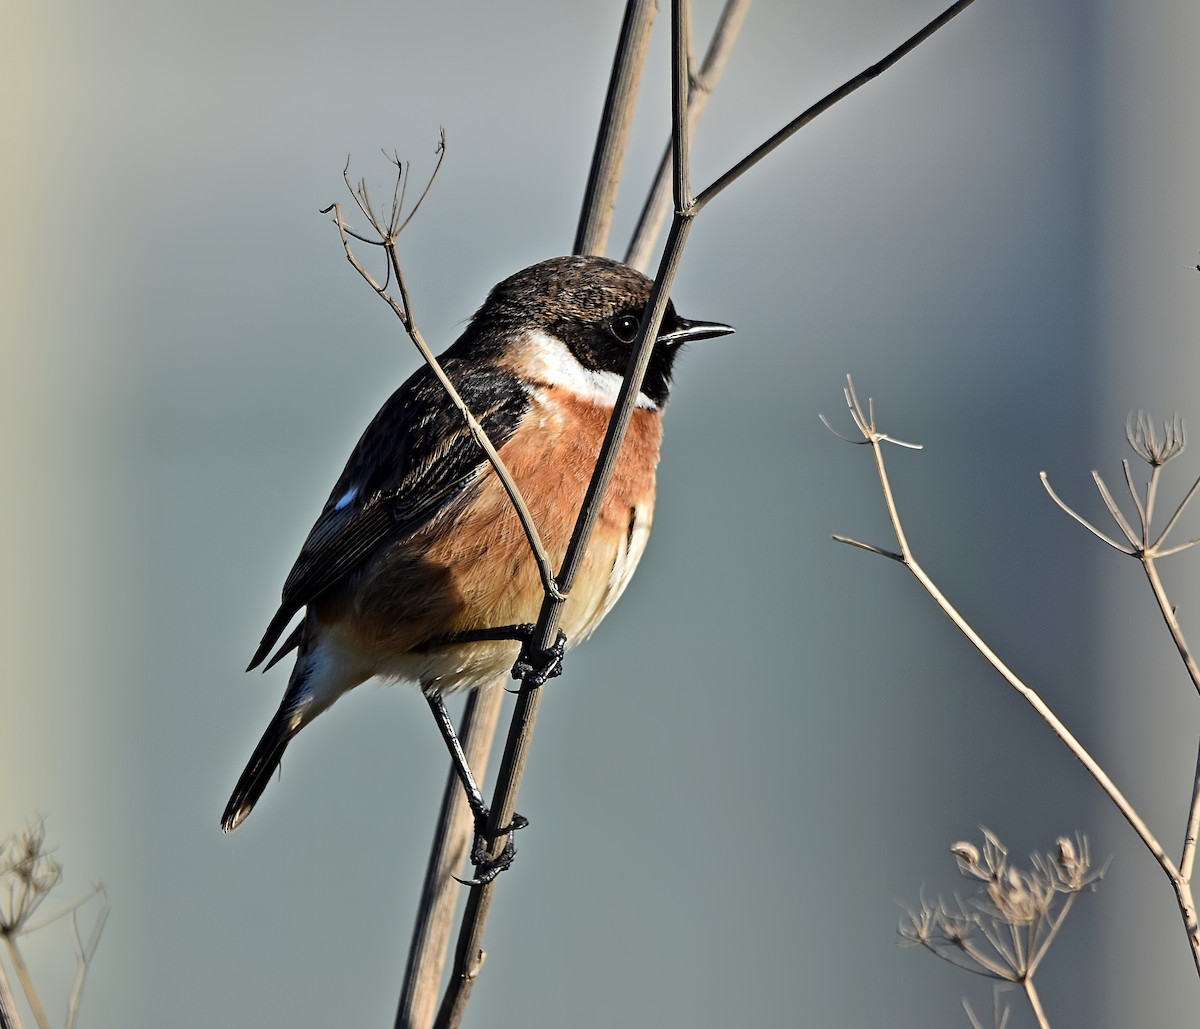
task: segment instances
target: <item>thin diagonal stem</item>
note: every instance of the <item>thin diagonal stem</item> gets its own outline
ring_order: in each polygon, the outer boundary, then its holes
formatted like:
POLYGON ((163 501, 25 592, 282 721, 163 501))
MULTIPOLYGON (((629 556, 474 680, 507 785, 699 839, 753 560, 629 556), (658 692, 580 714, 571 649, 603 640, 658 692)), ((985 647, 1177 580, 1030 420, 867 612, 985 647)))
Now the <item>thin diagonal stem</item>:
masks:
POLYGON ((485 454, 501 482, 517 514, 538 567, 544 590, 552 595, 558 593, 547 551, 542 542, 531 513, 515 481, 484 430, 456 389, 419 331, 411 314, 412 308, 405 278, 396 252, 395 237, 382 230, 365 207, 364 211, 382 235, 391 274, 395 275, 402 300, 398 302, 360 262, 350 246, 339 203, 333 204, 321 213, 333 213, 348 261, 359 274, 392 309, 435 376, 466 423, 473 437, 485 454))
POLYGON ((1066 513, 1091 533, 1114 549, 1130 557, 1131 551, 1094 526, 1065 503, 1050 485, 1047 473, 1043 471, 1039 473, 1040 481, 1053 501, 1066 513))
MULTIPOLYGON (((429 1029, 436 1015, 438 995, 453 928, 453 918, 460 892, 460 885, 452 878, 461 868, 470 846, 474 825, 456 770, 451 766, 444 788, 440 814, 424 881, 395 1024, 396 1029, 429 1029)), ((487 767, 504 693, 498 682, 489 688, 470 692, 460 723, 462 742, 468 766, 482 777, 487 767)))
POLYGON ((1049 930, 1045 936, 1038 944, 1035 950, 1031 955, 1027 974, 1029 978, 1033 976, 1056 936, 1078 896, 1078 893, 1069 893, 1063 903, 1055 918, 1051 921, 1049 930))
MULTIPOLYGON (((1171 879, 1176 892, 1187 935, 1197 969, 1200 974, 1200 921, 1191 884, 1191 877, 1195 859, 1197 832, 1200 827, 1200 756, 1199 754, 1185 831, 1178 878, 1171 879)), ((1142 565, 1167 628, 1195 687, 1200 693, 1200 671, 1183 634, 1174 610, 1158 572, 1153 552, 1142 555, 1142 565)))
MULTIPOLYGON (((1158 464, 1153 464, 1146 491, 1146 501, 1145 505, 1147 526, 1152 519, 1155 506, 1160 475, 1162 466, 1158 464)), ((1123 462, 1127 465, 1128 461, 1123 462)))
POLYGON ((691 39, 690 32, 690 0, 672 0, 672 108, 673 194, 676 211, 685 211, 691 204, 689 165, 690 150, 688 113, 690 80, 689 72, 691 39))
POLYGON ((583 202, 580 219, 572 251, 576 254, 601 254, 605 252, 614 212, 625 152, 652 28, 657 10, 655 0, 628 0, 618 42, 583 202))
MULTIPOLYGON (((529 644, 535 652, 547 652, 557 636, 565 598, 575 582, 631 419, 682 254, 696 214, 711 200, 779 144, 782 138, 766 145, 708 189, 704 204, 696 200, 676 210, 651 293, 602 447, 561 568, 554 580, 560 594, 556 597, 549 587, 529 644)), ((436 1021, 437 1029, 455 1029, 459 1023, 483 959, 482 940, 496 880, 471 887, 460 931, 453 972, 436 1021)), ((494 857, 501 844, 496 839, 497 829, 511 821, 527 758, 542 693, 527 676, 519 692, 490 811, 494 857)), ((831 95, 785 130, 787 137, 856 88, 887 69, 973 1, 959 0, 944 14, 841 91, 831 95)), ((686 103, 672 106, 672 152, 679 155, 686 133, 686 103)), ((673 28, 673 69, 686 62, 685 34, 681 26, 673 28)))
POLYGON ((1193 787, 1180 865, 1180 872, 1184 879, 1191 882, 1194 867, 1197 845, 1197 839, 1200 834, 1200 748, 1198 748, 1196 771, 1194 775, 1193 787))
POLYGON ((711 184, 697 196, 694 206, 696 213, 739 178, 802 128, 840 101, 887 70, 969 6, 974 0, 959 0, 882 59, 827 95, 773 135, 711 184))
POLYGON ((1159 558, 1164 558, 1192 548, 1200 544, 1200 539, 1194 539, 1180 545, 1162 549, 1156 546, 1153 549, 1154 554, 1159 558))
MULTIPOLYGON (((1157 838, 1116 784, 1044 701, 1007 666, 951 604, 917 562, 907 543, 894 500, 882 452, 883 435, 875 428, 872 409, 870 416, 864 414, 851 385, 847 392, 852 399, 855 419, 871 448, 892 527, 901 549, 902 563, 926 590, 936 603, 988 662, 1048 725, 1089 773, 1122 814, 1165 873, 1175 893, 1196 968, 1200 975, 1200 922, 1190 882, 1163 849, 1157 838)), ((1176 619, 1159 581, 1155 592, 1169 627, 1176 619)), ((1189 833, 1200 821, 1196 806, 1200 801, 1199 792, 1193 795, 1193 806, 1189 814, 1189 833)), ((1152 555, 1142 559, 1154 587, 1157 576, 1152 555)), ((1179 651, 1188 661, 1185 641, 1179 651)), ((1185 849, 1184 859, 1194 852, 1194 844, 1191 851, 1185 849)), ((1073 514, 1062 502, 1058 501, 1064 509, 1073 514)))
POLYGON ((1115 783, 1036 692, 1029 687, 1004 663, 949 601, 917 561, 908 544, 895 502, 881 446, 873 430, 868 438, 870 443, 893 531, 901 548, 902 562, 947 616, 987 661, 1051 728, 1103 789, 1168 875, 1174 879, 1180 875, 1152 832, 1115 783))
MULTIPOLYGON (((1162 543, 1174 527, 1179 518, 1200 487, 1200 478, 1198 478, 1188 491, 1155 541, 1155 547, 1162 543)), ((1174 550, 1184 549, 1181 547, 1174 550)))
MULTIPOLYGON (((723 73, 751 0, 727 0, 715 27, 706 53, 698 73, 691 78, 688 100, 688 126, 690 133, 696 130, 711 94, 723 73)), ((653 255, 653 248, 672 209, 672 187, 673 147, 669 139, 624 258, 625 263, 643 272, 648 269, 653 255)))
POLYGON ((1142 557, 1142 565, 1167 628, 1197 692, 1200 693, 1200 668, 1191 653, 1172 604, 1166 592, 1157 568, 1157 563, 1152 555, 1147 554, 1142 557))
POLYGON ((1050 1025, 1031 977, 1027 977, 1021 982, 1024 988, 1031 1007, 1041 1029, 1050 1029, 1050 1025))
POLYGON ((72 939, 77 961, 76 973, 69 1000, 65 1028, 72 1029, 76 1026, 87 976, 110 910, 102 885, 97 885, 96 893, 100 898, 100 907, 86 941, 80 935, 78 923, 78 909, 71 910, 71 925, 72 939))
MULTIPOLYGON (((568 595, 582 566, 582 561, 630 422, 693 219, 677 211, 630 359, 593 474, 556 580, 563 595, 568 595)), ((471 887, 456 949, 454 967, 435 1025, 440 1029, 455 1029, 460 1021, 483 960, 482 938, 491 906, 496 880, 471 887)), ((526 677, 519 691, 491 806, 489 831, 494 840, 498 829, 512 820, 541 701, 541 690, 526 677)), ((558 634, 564 600, 546 595, 530 644, 536 651, 547 652, 558 634)), ((677 31, 672 35, 677 46, 681 37, 677 31)), ((676 122, 673 133, 681 131, 676 122)))
POLYGON ((1142 545, 1138 535, 1115 502, 1105 482, 1098 472, 1093 471, 1092 476, 1101 497, 1112 518, 1125 535, 1132 547, 1137 551, 1142 545))
POLYGON ((22 1021, 15 1000, 8 982, 7 973, 2 961, 0 961, 0 1029, 23 1029, 22 1021))
POLYGON ((39 1029, 50 1029, 51 1025, 25 961, 14 936, 10 934, 5 934, 4 939, 15 970, 35 1021, 39 1029))
MULTIPOLYGON (((664 257, 643 322, 643 345, 636 346, 585 500, 557 579, 563 594, 569 593, 582 564, 582 557, 599 511, 599 502, 610 479, 645 370, 691 221, 688 217, 675 218, 664 257)), ((435 1024, 438 1029, 453 1029, 458 1025, 483 961, 482 940, 497 880, 472 887, 463 916, 451 979, 435 1024)), ((494 839, 498 829, 511 821, 535 728, 543 691, 526 680, 519 691, 490 810, 490 833, 494 839)), ((545 652, 557 635, 563 603, 548 597, 542 607, 531 644, 545 652)))
POLYGON ((1150 503, 1148 490, 1148 504, 1144 507, 1140 498, 1139 493, 1133 480, 1129 461, 1124 459, 1121 463, 1127 489, 1132 499, 1138 514, 1141 531, 1141 545, 1143 549, 1149 546, 1149 534, 1152 515, 1152 507, 1150 503))

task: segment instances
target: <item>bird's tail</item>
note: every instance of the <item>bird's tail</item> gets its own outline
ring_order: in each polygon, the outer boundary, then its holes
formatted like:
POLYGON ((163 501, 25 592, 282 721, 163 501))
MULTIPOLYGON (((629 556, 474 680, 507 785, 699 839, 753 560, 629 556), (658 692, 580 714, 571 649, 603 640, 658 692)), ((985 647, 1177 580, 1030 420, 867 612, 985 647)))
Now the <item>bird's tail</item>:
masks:
POLYGON ((347 660, 334 644, 319 642, 311 648, 302 647, 279 709, 271 720, 234 789, 221 821, 222 828, 227 834, 236 829, 252 810, 280 763, 283 753, 294 736, 342 695, 367 677, 359 666, 347 660))
POLYGON ((290 710, 286 700, 272 719, 249 760, 233 791, 221 820, 222 831, 228 833, 237 828, 253 808, 279 765, 285 749, 303 723, 294 710, 290 710))

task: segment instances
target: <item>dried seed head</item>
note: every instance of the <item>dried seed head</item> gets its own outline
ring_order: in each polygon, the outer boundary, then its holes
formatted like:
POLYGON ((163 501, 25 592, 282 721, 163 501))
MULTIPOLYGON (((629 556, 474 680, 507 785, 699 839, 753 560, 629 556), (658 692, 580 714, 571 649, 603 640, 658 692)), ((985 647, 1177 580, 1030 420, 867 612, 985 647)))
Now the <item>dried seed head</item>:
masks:
POLYGON ((0 935, 13 936, 20 933, 40 904, 62 878, 62 869, 58 862, 44 850, 45 835, 44 824, 39 820, 0 844, 0 935))
POLYGON ((1057 848, 1056 855, 1056 860, 1059 866, 1065 870, 1072 868, 1078 860, 1073 842, 1068 838, 1064 836, 1059 836, 1056 841, 1057 848))
POLYGON ((958 841, 951 845, 950 851, 956 858, 960 866, 966 865, 971 868, 978 867, 980 856, 979 848, 967 841, 958 841))
POLYGON ((1049 884, 1040 882, 1014 868, 1009 868, 987 887, 988 895, 997 913, 1009 925, 1027 925, 1048 912, 1054 890, 1049 884))
POLYGON ((1173 414, 1168 422, 1164 423, 1163 434, 1161 440, 1147 413, 1139 411, 1128 416, 1126 424, 1126 436, 1129 444, 1136 454, 1153 467, 1160 467, 1184 451, 1186 444, 1186 434, 1183 421, 1177 414, 1173 414))

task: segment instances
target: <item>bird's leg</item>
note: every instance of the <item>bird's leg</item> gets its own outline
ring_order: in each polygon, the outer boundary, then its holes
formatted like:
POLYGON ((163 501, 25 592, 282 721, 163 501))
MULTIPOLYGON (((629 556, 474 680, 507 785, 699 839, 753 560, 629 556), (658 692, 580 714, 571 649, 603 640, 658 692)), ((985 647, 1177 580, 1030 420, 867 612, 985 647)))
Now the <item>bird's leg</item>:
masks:
POLYGON ((548 650, 535 652, 532 643, 535 626, 531 623, 520 623, 495 628, 461 631, 433 638, 413 649, 425 651, 437 646, 480 642, 514 640, 522 643, 522 648, 512 669, 512 678, 527 681, 534 687, 541 687, 547 680, 561 675, 567 637, 560 629, 555 642, 548 650))
POLYGON ((535 626, 531 623, 520 623, 491 628, 454 632, 432 638, 412 649, 423 652, 441 646, 479 642, 498 641, 515 641, 526 643, 531 638, 535 626))
POLYGON ((496 836, 506 835, 507 839, 503 851, 493 859, 489 857, 489 811, 469 766, 461 744, 441 697, 435 694, 426 694, 426 698, 448 749, 474 819, 474 839, 470 857, 477 870, 476 878, 459 881, 466 885, 481 885, 490 881, 511 865, 516 853, 513 836, 516 831, 529 825, 527 819, 515 813, 510 824, 496 830, 496 836))

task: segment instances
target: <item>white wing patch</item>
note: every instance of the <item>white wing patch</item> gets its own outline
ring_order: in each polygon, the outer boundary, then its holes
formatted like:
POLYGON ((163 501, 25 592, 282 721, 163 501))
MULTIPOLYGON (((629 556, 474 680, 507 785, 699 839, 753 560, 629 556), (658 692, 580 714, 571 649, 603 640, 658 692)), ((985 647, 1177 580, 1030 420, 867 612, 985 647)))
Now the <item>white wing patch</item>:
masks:
MULTIPOLYGON (((528 347, 522 350, 522 370, 530 380, 566 389, 583 400, 610 407, 615 404, 623 377, 613 372, 588 369, 583 366, 559 338, 536 329, 528 334, 528 347)), ((655 410, 658 406, 644 394, 638 392, 637 407, 655 410)))

